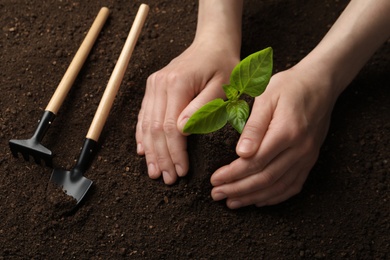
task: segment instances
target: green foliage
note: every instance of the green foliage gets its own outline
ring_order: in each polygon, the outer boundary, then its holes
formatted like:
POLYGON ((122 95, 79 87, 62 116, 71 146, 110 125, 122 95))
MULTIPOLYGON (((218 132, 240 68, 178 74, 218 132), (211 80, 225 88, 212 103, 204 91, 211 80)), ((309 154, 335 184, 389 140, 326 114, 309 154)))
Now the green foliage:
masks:
POLYGON ((246 101, 239 98, 244 94, 254 97, 261 95, 265 90, 271 77, 273 62, 273 51, 271 47, 268 48, 252 54, 244 59, 234 68, 230 77, 230 84, 222 86, 227 98, 226 101, 220 98, 210 101, 193 114, 187 122, 183 130, 185 133, 200 134, 207 134, 219 130, 228 122, 241 134, 249 115, 249 106, 246 101))
POLYGON ((186 133, 195 133, 199 134, 206 133, 210 133, 216 131, 220 129, 227 123, 228 119, 228 115, 226 111, 227 102, 222 99, 218 98, 209 102, 203 106, 197 111, 191 117, 187 122, 184 128, 186 133))

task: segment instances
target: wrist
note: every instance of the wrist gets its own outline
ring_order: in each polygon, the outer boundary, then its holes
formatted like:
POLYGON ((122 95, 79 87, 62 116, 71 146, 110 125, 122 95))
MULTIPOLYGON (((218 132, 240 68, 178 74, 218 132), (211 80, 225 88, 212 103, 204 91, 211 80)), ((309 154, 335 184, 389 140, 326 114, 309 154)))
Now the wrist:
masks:
POLYGON ((239 54, 241 47, 241 34, 242 16, 243 0, 199 0, 198 22, 194 42, 209 43, 221 46, 222 49, 239 54))
POLYGON ((350 3, 329 31, 315 49, 304 58, 298 66, 327 81, 330 89, 336 97, 346 88, 368 60, 380 46, 390 35, 389 27, 390 25, 390 17, 388 13, 390 10, 390 2, 387 0, 355 0, 350 3))
POLYGON ((302 60, 291 69, 297 71, 296 75, 300 75, 301 78, 298 80, 305 82, 307 86, 310 86, 320 93, 332 102, 336 102, 338 97, 346 87, 348 83, 347 79, 347 75, 339 73, 344 70, 338 70, 331 61, 315 52, 315 50, 302 60))

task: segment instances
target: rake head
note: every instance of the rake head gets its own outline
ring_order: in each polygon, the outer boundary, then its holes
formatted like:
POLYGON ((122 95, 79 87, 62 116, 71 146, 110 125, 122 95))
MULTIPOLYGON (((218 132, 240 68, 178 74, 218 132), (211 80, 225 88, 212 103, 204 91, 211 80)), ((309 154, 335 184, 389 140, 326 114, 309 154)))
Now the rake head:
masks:
POLYGON ((46 166, 51 167, 52 167, 53 163, 52 164, 53 153, 48 149, 44 146, 39 143, 35 138, 30 138, 32 139, 20 140, 16 140, 14 139, 9 141, 9 145, 12 153, 14 157, 18 158, 18 156, 19 152, 26 161, 30 161, 30 156, 36 162, 34 163, 40 164, 44 162, 46 166))
POLYGON ((40 144, 46 132, 52 123, 55 118, 55 114, 50 111, 45 111, 42 116, 36 129, 34 135, 30 139, 20 140, 13 139, 9 141, 9 145, 12 153, 14 157, 18 157, 18 153, 21 153, 23 157, 26 161, 29 161, 31 156, 37 164, 41 164, 41 161, 44 161, 46 166, 52 167, 52 163, 53 153, 48 149, 41 144, 40 144))

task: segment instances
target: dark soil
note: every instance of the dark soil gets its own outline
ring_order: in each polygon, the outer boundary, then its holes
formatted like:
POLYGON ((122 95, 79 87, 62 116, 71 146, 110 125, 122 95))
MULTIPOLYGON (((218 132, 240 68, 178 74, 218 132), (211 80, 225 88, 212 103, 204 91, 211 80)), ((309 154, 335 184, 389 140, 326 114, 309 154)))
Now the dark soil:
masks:
MULTIPOLYGON (((196 25, 197 1, 146 1, 151 9, 100 141, 101 147, 95 160, 85 176, 95 182, 81 205, 73 210, 62 191, 50 185, 51 169, 13 157, 8 146, 8 139, 25 139, 31 136, 44 110, 100 8, 104 5, 110 8, 111 14, 87 61, 53 124, 42 142, 55 153, 54 165, 69 169, 73 167, 100 99, 125 40, 140 2, 112 0, 94 1, 49 0, 41 1, 3 0, 0 4, 0 59, 1 92, 0 103, 0 259, 117 259, 122 257, 128 259, 347 259, 386 259, 390 258, 390 68, 390 50, 388 41, 374 56, 342 95, 336 105, 330 130, 318 160, 300 194, 280 205, 261 208, 250 207, 230 211, 223 202, 212 202, 209 176, 218 168, 236 158, 234 149, 238 136, 229 126, 214 134, 189 137, 191 170, 189 175, 170 187, 147 176, 144 158, 137 156, 134 131, 147 77, 180 53, 191 43, 196 25)), ((343 0, 306 1, 246 0, 244 17, 242 57, 271 45, 274 49, 275 72, 293 66, 315 46, 349 1, 343 0)))

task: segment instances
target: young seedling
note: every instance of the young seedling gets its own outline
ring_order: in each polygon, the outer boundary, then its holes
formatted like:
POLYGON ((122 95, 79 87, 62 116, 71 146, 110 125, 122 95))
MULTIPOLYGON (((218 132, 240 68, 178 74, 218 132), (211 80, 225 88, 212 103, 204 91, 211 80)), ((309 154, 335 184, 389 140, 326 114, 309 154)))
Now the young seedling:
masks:
POLYGON ((184 127, 183 132, 194 134, 205 134, 217 131, 229 123, 241 134, 249 115, 249 106, 247 102, 239 97, 244 94, 254 97, 261 95, 265 90, 271 77, 273 62, 273 51, 271 46, 258 52, 251 54, 240 62, 233 70, 230 76, 230 84, 222 86, 228 100, 217 98, 207 103, 193 114, 189 119, 184 127))

